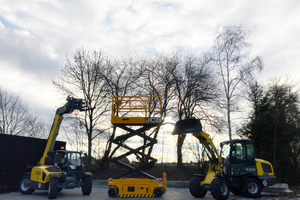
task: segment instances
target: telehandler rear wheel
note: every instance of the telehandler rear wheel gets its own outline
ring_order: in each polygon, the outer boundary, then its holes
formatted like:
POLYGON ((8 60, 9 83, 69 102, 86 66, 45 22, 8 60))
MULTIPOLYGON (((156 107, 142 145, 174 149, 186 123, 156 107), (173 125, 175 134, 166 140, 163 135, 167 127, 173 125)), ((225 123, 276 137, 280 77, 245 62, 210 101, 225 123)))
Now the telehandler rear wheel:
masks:
POLYGON ((219 200, 227 199, 229 197, 230 191, 229 184, 227 180, 227 179, 220 177, 213 179, 210 185, 210 188, 212 196, 216 199, 219 200))
POLYGON ((25 175, 20 181, 19 186, 20 192, 23 194, 31 194, 35 191, 34 189, 30 189, 30 185, 31 183, 30 179, 30 175, 25 175))
POLYGON ((192 196, 196 197, 197 198, 203 198, 206 194, 208 192, 200 187, 200 182, 204 180, 206 178, 203 176, 194 176, 190 181, 189 186, 189 190, 192 196))
POLYGON ((57 195, 58 191, 58 178, 56 177, 51 177, 50 179, 48 191, 48 199, 55 199, 57 195))

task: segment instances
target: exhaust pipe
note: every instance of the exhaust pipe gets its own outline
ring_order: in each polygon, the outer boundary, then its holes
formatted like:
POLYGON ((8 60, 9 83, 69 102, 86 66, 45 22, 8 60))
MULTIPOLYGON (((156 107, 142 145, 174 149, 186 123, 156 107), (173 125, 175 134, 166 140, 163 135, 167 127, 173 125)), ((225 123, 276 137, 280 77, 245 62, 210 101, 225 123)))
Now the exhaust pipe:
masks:
POLYGON ((173 130, 172 135, 184 135, 190 133, 198 133, 202 132, 202 126, 200 120, 195 118, 186 118, 188 119, 181 120, 176 122, 175 126, 173 130))

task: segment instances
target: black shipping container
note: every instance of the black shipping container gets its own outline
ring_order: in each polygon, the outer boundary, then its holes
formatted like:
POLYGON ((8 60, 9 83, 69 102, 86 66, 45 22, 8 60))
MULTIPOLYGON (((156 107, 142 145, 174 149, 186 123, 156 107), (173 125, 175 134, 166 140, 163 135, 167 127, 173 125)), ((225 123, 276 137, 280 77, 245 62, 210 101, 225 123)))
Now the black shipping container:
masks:
MULTIPOLYGON (((0 190, 6 188, 16 186, 18 185, 20 180, 25 173, 31 171, 30 166, 36 166, 38 161, 39 161, 43 154, 47 141, 46 139, 42 139, 12 135, 0 134, 0 190)), ((54 150, 59 150, 62 146, 65 148, 67 142, 56 141, 54 148, 54 150)))

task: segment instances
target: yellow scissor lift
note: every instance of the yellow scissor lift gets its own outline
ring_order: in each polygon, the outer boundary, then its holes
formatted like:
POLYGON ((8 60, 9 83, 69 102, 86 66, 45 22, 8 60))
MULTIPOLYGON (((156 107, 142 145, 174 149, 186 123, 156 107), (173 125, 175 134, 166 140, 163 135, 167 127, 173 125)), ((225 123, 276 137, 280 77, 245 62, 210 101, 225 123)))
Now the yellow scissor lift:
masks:
POLYGON ((157 143, 156 137, 158 133, 160 125, 162 124, 162 115, 161 98, 157 96, 115 96, 112 100, 112 111, 111 122, 114 127, 114 133, 119 128, 124 130, 128 133, 116 137, 112 142, 118 146, 115 148, 124 148, 127 152, 119 156, 112 158, 111 162, 115 163, 127 169, 128 171, 115 177, 108 179, 108 183, 109 189, 107 194, 111 197, 160 197, 167 191, 166 176, 166 172, 163 173, 163 178, 157 178, 141 170, 143 170, 152 168, 154 164, 157 160, 150 155, 154 144, 157 143), (131 147, 125 144, 126 140, 136 136, 143 138, 144 143, 138 147, 131 147), (134 154, 141 164, 137 167, 134 167, 123 162, 124 158, 132 154, 134 154), (123 178, 133 173, 136 173, 146 178, 123 178))

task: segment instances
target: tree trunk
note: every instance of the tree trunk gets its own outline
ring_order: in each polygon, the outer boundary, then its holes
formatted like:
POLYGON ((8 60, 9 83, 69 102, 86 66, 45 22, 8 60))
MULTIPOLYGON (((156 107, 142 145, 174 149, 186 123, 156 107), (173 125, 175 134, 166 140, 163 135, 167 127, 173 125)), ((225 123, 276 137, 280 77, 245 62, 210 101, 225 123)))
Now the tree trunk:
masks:
POLYGON ((273 160, 274 172, 276 169, 276 146, 277 140, 276 142, 277 138, 277 132, 278 122, 276 119, 276 124, 274 132, 274 147, 273 156, 273 160))
POLYGON ((116 127, 115 125, 113 128, 113 132, 111 136, 107 142, 107 145, 104 155, 101 160, 101 169, 106 169, 109 165, 110 159, 113 155, 115 151, 111 153, 112 143, 113 140, 115 135, 116 127))
POLYGON ((177 167, 179 168, 183 168, 182 155, 182 148, 186 135, 178 135, 177 146, 177 167))
POLYGON ((91 166, 92 154, 91 156, 92 150, 91 152, 92 146, 92 138, 91 129, 88 134, 88 157, 87 162, 88 160, 88 166, 91 166))
POLYGON ((228 124, 229 138, 230 142, 232 140, 231 129, 231 121, 230 114, 231 110, 230 105, 230 101, 228 98, 227 103, 227 114, 228 124))

